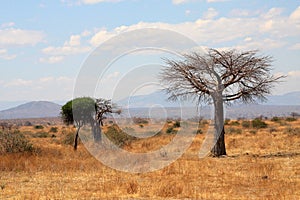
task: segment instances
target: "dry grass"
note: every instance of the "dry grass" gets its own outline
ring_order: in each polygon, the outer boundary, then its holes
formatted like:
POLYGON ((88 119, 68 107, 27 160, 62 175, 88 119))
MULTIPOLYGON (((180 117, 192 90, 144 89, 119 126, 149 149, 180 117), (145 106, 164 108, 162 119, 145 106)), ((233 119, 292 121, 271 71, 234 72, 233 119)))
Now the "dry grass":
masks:
MULTIPOLYGON (((210 157, 202 159, 198 157, 199 150, 205 135, 201 134, 197 135, 192 145, 180 159, 163 169, 149 173, 133 174, 117 171, 103 165, 89 154, 81 144, 77 152, 73 151, 72 146, 63 144, 62 141, 68 133, 74 131, 71 127, 63 127, 59 124, 57 133, 49 133, 52 137, 43 138, 33 137, 35 133, 42 130, 37 130, 32 127, 21 127, 20 131, 26 133, 32 142, 39 150, 33 153, 25 153, 0 155, 0 199, 295 199, 299 199, 300 193, 300 120, 293 122, 288 122, 284 125, 268 121, 268 128, 256 130, 239 126, 233 127, 242 129, 242 133, 236 133, 226 134, 226 143, 228 156, 220 158, 214 158, 210 157)), ((148 139, 144 139, 135 141, 124 148, 133 151, 143 152, 155 149, 171 140, 174 135, 162 134, 148 139)), ((45 126, 43 131, 48 132, 52 126, 45 126)), ((201 128, 206 131, 207 125, 201 128)))

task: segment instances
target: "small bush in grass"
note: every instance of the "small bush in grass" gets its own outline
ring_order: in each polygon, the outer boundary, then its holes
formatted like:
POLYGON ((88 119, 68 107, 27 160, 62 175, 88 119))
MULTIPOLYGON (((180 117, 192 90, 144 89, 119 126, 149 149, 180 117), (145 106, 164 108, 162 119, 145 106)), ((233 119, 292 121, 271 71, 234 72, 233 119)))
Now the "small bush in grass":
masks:
POLYGON ((297 121, 297 119, 292 117, 288 117, 285 119, 288 123, 289 122, 297 121))
POLYGON ((230 119, 228 118, 226 118, 224 122, 224 125, 229 125, 230 119))
POLYGON ((229 125, 235 126, 239 126, 241 124, 237 121, 232 121, 229 125))
POLYGON ((300 128, 296 127, 297 128, 294 128, 290 126, 288 127, 287 127, 285 131, 286 133, 295 135, 300 134, 300 128))
POLYGON ((169 127, 168 129, 167 127, 166 133, 168 134, 172 134, 176 133, 176 132, 173 127, 169 127))
MULTIPOLYGON (((75 133, 69 132, 68 134, 67 132, 63 140, 63 144, 70 145, 74 145, 75 135, 75 133)), ((80 142, 80 138, 79 136, 79 140, 80 142)))
POLYGON ((180 121, 176 121, 173 126, 175 128, 177 128, 181 126, 180 123, 180 121))
POLYGON ((37 129, 42 129, 45 128, 41 125, 35 125, 34 128, 37 129))
POLYGON ((14 130, 16 131, 10 131, 0 132, 0 154, 5 153, 9 153, 28 152, 32 152, 34 149, 32 144, 26 138, 21 132, 14 130))
POLYGON ((273 122, 280 122, 281 120, 279 117, 275 116, 270 120, 273 122))
POLYGON ((249 133, 254 134, 258 133, 257 132, 257 130, 250 130, 249 133))
POLYGON ((49 131, 51 133, 57 133, 58 132, 58 128, 56 127, 51 127, 49 131))
POLYGON ((257 128, 258 129, 263 128, 267 128, 268 125, 263 121, 261 119, 257 118, 253 120, 252 119, 252 124, 253 128, 257 128))
POLYGON ((237 128, 230 127, 224 131, 226 131, 226 133, 231 134, 241 134, 242 132, 242 130, 237 128))
POLYGON ((42 131, 40 132, 38 132, 33 135, 34 138, 46 138, 51 136, 46 132, 42 131))
POLYGON ((136 137, 129 135, 124 132, 118 127, 114 125, 115 126, 112 126, 108 127, 108 129, 105 134, 109 140, 115 144, 116 146, 121 147, 125 145, 127 145, 131 142, 137 139, 136 137))
POLYGON ((242 127, 245 128, 249 128, 251 124, 251 122, 249 121, 242 121, 242 127))
POLYGON ((198 130, 194 133, 199 134, 203 134, 203 133, 202 129, 196 129, 198 130))

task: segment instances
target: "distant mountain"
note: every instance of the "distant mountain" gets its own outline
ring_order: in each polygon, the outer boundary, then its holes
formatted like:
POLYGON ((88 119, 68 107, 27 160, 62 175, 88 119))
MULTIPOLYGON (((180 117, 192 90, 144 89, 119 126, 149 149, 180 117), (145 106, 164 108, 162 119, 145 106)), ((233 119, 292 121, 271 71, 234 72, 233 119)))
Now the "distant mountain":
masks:
POLYGON ((268 97, 268 101, 264 104, 271 105, 300 105, 300 91, 295 91, 297 92, 292 92, 281 95, 276 95, 270 96, 268 97))
POLYGON ((61 107, 59 104, 54 103, 46 101, 33 101, 23 104, 22 104, 16 107, 11 108, 6 110, 0 111, 0 119, 12 119, 31 118, 38 118, 51 117, 55 117, 59 116, 61 107))
MULTIPOLYGON (((164 107, 180 107, 180 106, 178 102, 171 102, 167 100, 168 96, 166 95, 164 91, 157 91, 150 94, 134 96, 125 98, 117 102, 116 103, 121 106, 127 108, 140 108, 151 107, 156 105, 160 105, 164 107)), ((269 96, 267 102, 263 103, 263 105, 300 105, 300 91, 296 91, 298 92, 293 92, 282 95, 279 95, 269 96)), ((184 103, 181 107, 194 107, 195 105, 196 104, 190 101, 188 102, 184 102, 184 103)))

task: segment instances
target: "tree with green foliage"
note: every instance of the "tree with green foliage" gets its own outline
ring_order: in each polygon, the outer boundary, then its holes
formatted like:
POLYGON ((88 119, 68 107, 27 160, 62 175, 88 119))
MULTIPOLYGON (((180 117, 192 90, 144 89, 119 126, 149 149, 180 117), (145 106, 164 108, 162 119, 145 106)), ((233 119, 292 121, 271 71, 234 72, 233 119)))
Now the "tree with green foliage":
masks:
POLYGON ((103 119, 105 119, 105 115, 109 113, 114 113, 112 112, 120 113, 120 111, 114 111, 113 106, 110 100, 100 99, 95 100, 89 97, 81 97, 69 101, 64 105, 62 106, 61 111, 61 115, 64 123, 68 124, 75 124, 77 128, 74 143, 74 150, 77 150, 78 142, 78 138, 80 129, 83 125, 90 124, 92 128, 93 137, 95 142, 101 142, 101 129, 100 125, 103 126, 103 119))
POLYGON ((224 128, 224 104, 230 104, 237 101, 244 103, 254 102, 258 100, 264 100, 271 91, 272 85, 285 76, 274 77, 271 73, 271 69, 272 58, 269 56, 263 56, 257 55, 257 51, 247 51, 227 50, 221 51, 214 49, 210 49, 206 54, 200 54, 195 52, 191 54, 184 55, 184 59, 178 61, 166 59, 167 67, 161 72, 160 80, 166 84, 166 92, 170 95, 168 100, 176 100, 180 99, 184 100, 191 98, 198 101, 198 105, 202 102, 214 105, 214 145, 211 150, 212 156, 219 156, 226 155, 225 141, 224 138, 225 133, 224 128))

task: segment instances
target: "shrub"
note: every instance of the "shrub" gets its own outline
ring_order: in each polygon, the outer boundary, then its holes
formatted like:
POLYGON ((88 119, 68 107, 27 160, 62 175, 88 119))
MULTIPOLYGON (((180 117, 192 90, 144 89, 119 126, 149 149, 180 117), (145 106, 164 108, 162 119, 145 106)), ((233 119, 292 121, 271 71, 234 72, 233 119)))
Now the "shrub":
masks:
POLYGON ((34 128, 37 129, 42 129, 45 128, 41 125, 35 125, 34 128))
POLYGON ((281 120, 279 117, 275 116, 271 119, 271 121, 276 122, 280 122, 281 120))
POLYGON ((257 132, 256 130, 250 130, 249 133, 254 134, 258 133, 257 132))
POLYGON ((251 122, 249 121, 242 121, 242 127, 245 128, 249 128, 251 124, 251 122))
POLYGON ((120 129, 119 127, 115 126, 110 126, 105 134, 109 140, 115 144, 116 146, 121 147, 125 145, 127 145, 134 140, 138 139, 137 138, 133 136, 127 134, 121 130, 120 129))
POLYGON ((203 134, 203 133, 202 129, 196 129, 198 130, 194 133, 199 134, 203 134))
POLYGON ((230 119, 228 118, 226 118, 224 122, 224 125, 229 125, 230 119))
POLYGON ((257 118, 253 120, 252 119, 252 124, 253 128, 258 128, 256 129, 265 128, 268 126, 265 122, 258 118, 257 118))
POLYGON ((226 133, 231 134, 241 134, 242 132, 242 130, 240 129, 235 128, 231 127, 229 127, 226 131, 226 133))
POLYGON ((45 138, 49 137, 49 134, 47 132, 41 131, 42 132, 38 132, 33 135, 34 138, 45 138))
POLYGON ((33 146, 26 138, 23 134, 16 130, 14 131, 10 131, 0 132, 0 154, 3 153, 8 153, 27 152, 31 152, 34 150, 33 146))
POLYGON ((285 119, 288 123, 289 122, 297 121, 297 119, 292 117, 288 117, 285 119))
POLYGON ((288 127, 287 127, 285 131, 286 133, 295 135, 300 134, 300 128, 296 127, 298 128, 294 128, 290 126, 288 127))
POLYGON ((237 121, 233 121, 229 124, 235 126, 237 126, 241 124, 237 121))
POLYGON ((180 123, 180 121, 176 121, 173 126, 175 128, 177 128, 181 126, 180 123))
POLYGON ((167 134, 172 134, 176 133, 176 132, 173 127, 169 127, 166 131, 167 134))
MULTIPOLYGON (((63 144, 69 145, 73 145, 74 143, 75 137, 75 133, 70 132, 66 134, 64 140, 63 139, 63 144)), ((80 142, 80 138, 79 136, 79 140, 80 142)))
POLYGON ((57 133, 58 132, 58 128, 56 127, 51 127, 49 131, 51 133, 57 133))

